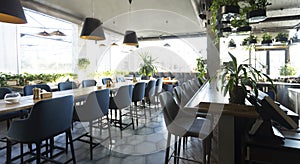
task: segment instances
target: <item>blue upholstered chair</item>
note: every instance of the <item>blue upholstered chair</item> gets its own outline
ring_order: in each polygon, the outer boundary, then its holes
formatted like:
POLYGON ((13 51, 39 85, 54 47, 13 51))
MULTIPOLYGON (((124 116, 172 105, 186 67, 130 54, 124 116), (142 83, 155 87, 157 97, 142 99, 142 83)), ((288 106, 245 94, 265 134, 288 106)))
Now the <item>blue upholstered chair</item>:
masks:
POLYGON ((106 85, 106 81, 109 80, 112 84, 113 82, 111 78, 102 78, 102 84, 105 85, 106 85))
POLYGON ((23 90, 24 96, 31 95, 33 95, 33 88, 38 88, 43 89, 49 92, 50 92, 52 91, 49 85, 45 84, 37 84, 35 85, 30 85, 24 86, 23 90))
MULTIPOLYGON (((134 103, 135 109, 135 113, 134 115, 136 119, 137 127, 138 125, 138 120, 139 116, 137 112, 138 112, 138 102, 141 102, 142 104, 142 100, 144 100, 145 91, 146 83, 144 82, 139 82, 135 84, 133 89, 132 102, 134 103)), ((146 119, 146 112, 144 108, 144 105, 142 105, 144 111, 144 115, 146 119)))
POLYGON ((75 141, 78 140, 78 141, 82 141, 90 144, 90 158, 92 161, 93 157, 93 150, 91 150, 101 143, 97 143, 93 142, 93 138, 95 138, 93 135, 93 129, 92 131, 93 125, 93 121, 100 119, 100 123, 101 127, 100 128, 105 126, 102 123, 102 119, 105 115, 107 120, 105 125, 107 126, 109 135, 107 138, 102 138, 102 142, 103 141, 107 139, 110 139, 110 143, 112 143, 110 129, 110 122, 108 116, 109 100, 110 96, 110 90, 108 89, 102 89, 104 90, 100 90, 92 92, 88 95, 86 100, 84 104, 79 106, 75 106, 75 111, 76 111, 73 118, 74 121, 87 122, 89 123, 89 132, 82 135, 73 140, 75 141), (87 137, 90 139, 87 141, 82 139, 82 137, 87 137))
MULTIPOLYGON (((6 113, 0 114, 0 122, 5 121, 7 122, 7 128, 9 128, 11 120, 14 118, 22 117, 22 116, 26 115, 27 112, 26 112, 22 110, 20 111, 14 111, 6 113)), ((4 98, 7 93, 12 93, 12 90, 10 88, 4 87, 0 87, 0 99, 4 99, 4 98)))
POLYGON ((96 86, 97 83, 96 80, 90 79, 86 80, 83 80, 82 82, 82 86, 83 88, 92 86, 96 86))
POLYGON ((72 163, 76 163, 73 143, 72 140, 71 128, 73 113, 73 106, 74 100, 73 96, 67 96, 63 97, 55 98, 39 101, 33 106, 29 115, 27 119, 14 120, 11 125, 8 131, 7 136, 7 163, 11 163, 11 146, 13 142, 21 143, 34 144, 36 145, 36 153, 35 155, 36 159, 36 163, 40 163, 42 159, 51 161, 52 153, 54 148, 51 143, 50 150, 50 158, 41 153, 41 146, 42 142, 49 139, 53 141, 54 137, 63 133, 66 133, 66 138, 68 138, 71 149, 72 159, 68 160, 74 162, 72 163))
POLYGON ((58 83, 58 90, 60 91, 74 89, 78 88, 76 84, 74 83, 76 82, 68 81, 66 82, 62 82, 58 83))

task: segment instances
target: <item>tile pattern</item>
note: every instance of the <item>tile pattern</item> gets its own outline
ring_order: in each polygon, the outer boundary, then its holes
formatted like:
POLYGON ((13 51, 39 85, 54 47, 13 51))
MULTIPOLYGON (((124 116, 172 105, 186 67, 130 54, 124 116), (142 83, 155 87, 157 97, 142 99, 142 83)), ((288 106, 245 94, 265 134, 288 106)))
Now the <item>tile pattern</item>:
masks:
MULTIPOLYGON (((167 134, 167 130, 164 124, 163 115, 160 109, 155 110, 153 105, 150 119, 148 112, 147 119, 139 118, 139 125, 134 131, 131 126, 123 131, 123 136, 121 139, 119 129, 111 126, 112 139, 113 143, 111 147, 108 140, 103 142, 93 150, 94 160, 90 160, 89 153, 89 145, 78 141, 74 141, 76 159, 77 163, 95 163, 118 164, 157 164, 164 163, 164 157, 167 134)), ((201 160, 201 141, 197 139, 189 139, 186 150, 185 151, 181 150, 182 155, 195 160, 201 160)), ((82 134, 87 130, 87 124, 78 123, 74 123, 73 134, 73 138, 82 134)), ((55 138, 55 144, 64 147, 65 145, 65 135, 61 135, 55 138)), ((96 137, 101 138, 106 137, 108 134, 107 130, 103 130, 101 136, 98 128, 94 128, 93 132, 96 137)), ((0 163, 5 163, 6 154, 5 149, 0 151, 0 163)), ((20 151, 18 144, 13 146, 13 155, 17 155, 20 151)), ((70 152, 58 158, 59 161, 63 161, 71 156, 70 152)), ((180 160, 180 163, 193 163, 188 161, 180 160)), ((216 163, 213 156, 211 162, 216 163)), ((0 143, 0 147, 6 144, 0 143)), ((25 152, 28 146, 24 146, 25 152)), ((173 163, 173 159, 171 159, 169 163, 173 163)), ((96 140, 93 142, 100 142, 100 140, 96 140)), ((1 125, 2 129, 5 125, 1 125)), ((15 161, 15 163, 19 163, 19 161, 15 161)))

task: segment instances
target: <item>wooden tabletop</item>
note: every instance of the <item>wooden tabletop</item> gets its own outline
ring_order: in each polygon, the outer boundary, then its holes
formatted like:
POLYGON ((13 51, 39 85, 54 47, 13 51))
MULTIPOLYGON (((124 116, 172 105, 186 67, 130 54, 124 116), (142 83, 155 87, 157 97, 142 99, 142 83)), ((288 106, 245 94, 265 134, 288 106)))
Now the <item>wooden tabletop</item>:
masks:
MULTIPOLYGON (((10 104, 5 103, 5 101, 4 100, 0 100, 0 114, 6 113, 14 111, 26 109, 31 108, 34 104, 43 99, 40 99, 34 100, 32 95, 28 95, 30 96, 22 96, 19 102, 18 103, 10 104)), ((94 91, 98 90, 98 87, 94 86, 91 87, 81 88, 76 89, 53 92, 52 93, 52 98, 61 97, 65 96, 70 95, 74 96, 74 99, 80 99, 84 98, 90 93, 94 91)), ((114 85, 110 87, 107 87, 103 86, 102 89, 110 89, 111 91, 116 90, 121 86, 126 84, 117 84, 119 85, 114 85)))
POLYGON ((257 118, 258 114, 255 110, 254 106, 253 106, 247 101, 246 100, 246 105, 244 105, 229 103, 229 97, 228 95, 224 96, 220 89, 219 91, 216 86, 218 85, 218 84, 207 82, 198 90, 192 98, 187 104, 186 107, 191 108, 198 108, 198 111, 203 112, 211 112, 229 115, 237 116, 242 117, 257 118))

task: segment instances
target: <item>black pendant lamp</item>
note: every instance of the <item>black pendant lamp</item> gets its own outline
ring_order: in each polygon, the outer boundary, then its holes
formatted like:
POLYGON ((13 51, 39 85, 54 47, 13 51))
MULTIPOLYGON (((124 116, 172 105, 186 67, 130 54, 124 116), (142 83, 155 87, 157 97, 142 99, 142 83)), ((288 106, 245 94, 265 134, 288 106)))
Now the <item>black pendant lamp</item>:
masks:
POLYGON ((128 30, 125 32, 124 41, 123 39, 123 44, 132 46, 136 46, 138 45, 138 41, 137 36, 135 31, 128 30))
POLYGON ((27 23, 27 22, 22 5, 21 6, 20 0, 0 0, 0 21, 2 22, 18 24, 23 24, 27 23))
MULTIPOLYGON (((127 45, 134 46, 138 47, 138 41, 137 37, 136 32, 131 30, 127 30, 125 33, 124 37, 123 44, 127 45)), ((129 0, 130 8, 129 12, 129 16, 130 16, 131 10, 131 6, 132 0, 129 0)))
POLYGON ((102 23, 99 19, 93 18, 85 18, 85 19, 82 31, 80 37, 80 38, 84 39, 95 40, 105 40, 105 35, 102 27, 102 23))
POLYGON ((50 33, 52 35, 61 36, 65 36, 67 35, 62 32, 58 30, 57 30, 55 31, 54 31, 50 33))

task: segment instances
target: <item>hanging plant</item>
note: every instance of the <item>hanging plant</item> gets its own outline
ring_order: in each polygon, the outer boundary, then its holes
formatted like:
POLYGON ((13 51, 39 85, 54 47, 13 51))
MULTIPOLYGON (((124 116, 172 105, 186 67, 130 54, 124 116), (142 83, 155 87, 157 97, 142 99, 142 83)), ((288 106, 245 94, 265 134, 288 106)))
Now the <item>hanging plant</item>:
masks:
POLYGON ((78 64, 78 69, 82 70, 87 68, 90 63, 89 59, 87 58, 80 58, 79 57, 78 62, 77 66, 78 64))

